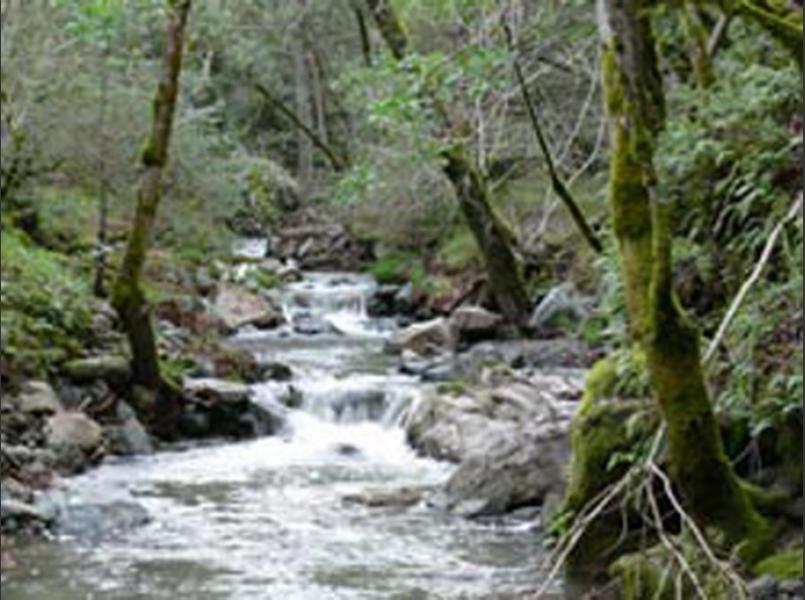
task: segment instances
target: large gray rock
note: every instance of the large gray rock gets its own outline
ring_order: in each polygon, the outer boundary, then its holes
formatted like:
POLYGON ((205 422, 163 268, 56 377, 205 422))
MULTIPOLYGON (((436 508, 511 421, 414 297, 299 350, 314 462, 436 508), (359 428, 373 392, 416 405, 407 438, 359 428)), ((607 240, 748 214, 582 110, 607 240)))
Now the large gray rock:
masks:
POLYGON ((406 328, 397 331, 392 335, 387 344, 387 350, 393 352, 401 352, 405 350, 410 350, 422 356, 426 356, 454 351, 457 343, 457 332, 449 320, 440 317, 432 320, 414 324, 406 328))
POLYGON ((498 331, 503 322, 503 317, 500 315, 487 310, 479 306, 463 306, 456 309, 450 317, 450 321, 452 325, 462 339, 476 340, 494 336, 498 331))
POLYGON ((46 438, 48 446, 54 448, 70 447, 78 449, 86 453, 91 453, 98 449, 103 443, 103 430, 98 423, 82 413, 76 412, 60 412, 50 418, 47 422, 45 429, 46 438))
POLYGON ((446 504, 448 509, 459 514, 469 516, 502 514, 524 506, 542 504, 548 496, 561 495, 564 487, 564 473, 570 459, 569 420, 560 420, 555 422, 531 425, 522 424, 500 434, 492 435, 482 451, 477 449, 463 461, 450 478, 445 489, 446 504))
POLYGON ((41 414, 39 415, 54 414, 62 409, 61 402, 53 389, 47 382, 41 381, 29 381, 22 385, 21 393, 17 399, 17 407, 21 412, 29 414, 41 414))
POLYGON ((131 374, 130 361, 123 356, 107 355, 74 360, 69 362, 63 367, 68 378, 77 383, 82 383, 100 379, 113 384, 123 383, 129 380, 131 374))
MULTIPOLYGON (((405 425, 408 441, 420 454, 460 463, 435 503, 462 515, 485 515, 505 513, 521 507, 542 504, 549 497, 555 498, 563 492, 565 470, 570 454, 569 433, 570 421, 577 403, 564 400, 568 383, 564 377, 546 375, 536 382, 513 380, 492 387, 484 386, 469 388, 456 384, 448 384, 426 390, 409 414, 405 425)), ((583 382, 580 376, 575 383, 580 390, 583 382)))
POLYGON ((590 310, 585 301, 579 294, 572 283, 564 283, 551 289, 535 308, 529 322, 530 326, 539 331, 544 331, 556 328, 562 325, 578 323, 589 315, 590 310))
POLYGON ((221 320, 226 330, 232 333, 248 325, 252 325, 258 328, 270 328, 279 326, 284 322, 284 318, 280 311, 265 299, 239 286, 230 284, 222 284, 215 299, 214 312, 221 320))

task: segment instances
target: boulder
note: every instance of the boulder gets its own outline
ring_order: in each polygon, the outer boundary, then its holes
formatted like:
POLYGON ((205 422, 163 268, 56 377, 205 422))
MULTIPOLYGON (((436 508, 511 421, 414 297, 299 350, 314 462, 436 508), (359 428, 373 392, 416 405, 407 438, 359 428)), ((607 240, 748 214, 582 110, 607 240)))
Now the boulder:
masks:
POLYGON ((23 384, 20 395, 17 399, 17 409, 24 413, 38 415, 47 415, 54 414, 62 410, 61 402, 53 389, 47 382, 41 381, 29 381, 23 384))
POLYGON ((578 293, 572 283, 564 283, 551 289, 535 308, 528 324, 537 331, 549 331, 565 325, 578 323, 590 314, 590 310, 584 300, 578 293))
POLYGON ((131 375, 131 369, 129 360, 123 356, 113 355, 103 355, 69 361, 64 367, 65 373, 70 380, 77 383, 83 383, 101 379, 111 384, 121 384, 129 380, 131 375))
POLYGON ((569 419, 540 424, 520 424, 508 430, 500 429, 494 434, 491 430, 487 442, 464 459, 448 481, 444 493, 446 508, 463 516, 498 515, 523 507, 542 504, 549 495, 557 496, 563 494, 565 469, 570 458, 569 419))
POLYGON ((386 348, 389 352, 399 353, 406 349, 414 352, 422 356, 453 352, 457 343, 457 334, 451 323, 446 319, 441 317, 428 321, 414 324, 406 328, 396 331, 388 340, 386 348))
POLYGON ((263 298, 239 286, 224 283, 219 289, 214 306, 214 311, 220 318, 227 332, 235 332, 239 329, 248 325, 252 325, 260 329, 276 327, 284 323, 284 318, 279 310, 263 298))
POLYGON ((462 340, 475 341, 482 339, 493 337, 498 334, 500 328, 503 322, 503 317, 500 315, 487 310, 479 306, 463 306, 456 309, 450 317, 450 321, 453 327, 458 333, 462 340))
MULTIPOLYGON (((405 424, 408 441, 419 453, 434 458, 460 464, 434 502, 446 509, 468 516, 501 514, 526 506, 542 505, 549 497, 555 499, 563 494, 565 469, 570 457, 570 422, 577 403, 564 400, 564 380, 546 375, 545 380, 534 382, 513 380, 491 387, 482 385, 471 387, 456 383, 427 388, 409 414, 405 424)), ((583 381, 579 378, 575 385, 580 389, 583 381)))
POLYGON ((103 430, 95 421, 82 413, 76 412, 61 412, 50 418, 46 425, 47 444, 52 447, 56 447, 64 445, 73 446, 85 452, 92 452, 101 446, 103 442, 103 430))

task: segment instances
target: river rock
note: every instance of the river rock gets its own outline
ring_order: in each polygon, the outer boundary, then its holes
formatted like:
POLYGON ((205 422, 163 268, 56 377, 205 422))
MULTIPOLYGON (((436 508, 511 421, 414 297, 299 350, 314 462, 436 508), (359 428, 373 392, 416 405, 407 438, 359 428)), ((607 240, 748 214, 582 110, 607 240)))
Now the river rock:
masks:
POLYGON ((101 379, 111 384, 121 384, 129 380, 131 373, 130 361, 123 356, 105 355, 74 360, 65 364, 64 371, 68 378, 77 383, 83 383, 101 379))
POLYGON ((266 300, 242 287, 231 284, 221 284, 214 305, 214 311, 221 319, 225 328, 230 333, 248 325, 252 325, 260 329, 276 327, 284 323, 284 318, 279 310, 266 300))
POLYGON ((463 460, 459 467, 449 479, 445 489, 446 506, 449 510, 465 516, 494 515, 505 513, 520 507, 542 504, 549 495, 561 495, 564 487, 565 469, 570 460, 569 419, 552 423, 536 424, 522 424, 504 433, 490 436, 483 446, 474 448, 472 454, 463 460))
POLYGON ((184 392, 191 396, 216 403, 220 402, 229 403, 235 403, 247 401, 251 398, 252 394, 251 388, 245 384, 212 378, 201 378, 195 379, 185 378, 183 386, 184 392))
POLYGON ((46 425, 47 444, 52 447, 67 446, 73 446, 87 453, 92 452, 99 448, 103 442, 103 430, 96 422, 82 413, 76 412, 61 412, 51 417, 46 425))
POLYGON ((564 283, 551 289, 535 308, 528 324, 537 331, 548 331, 564 325, 578 323, 589 315, 590 309, 580 296, 572 283, 564 283))
POLYGON ((450 322, 461 338, 471 341, 474 341, 495 336, 503 322, 503 317, 500 315, 487 310, 479 306, 463 306, 456 309, 450 317, 450 322))
POLYGON ((41 381, 29 381, 22 385, 22 390, 16 401, 17 407, 21 412, 29 414, 47 415, 54 414, 62 409, 61 402, 53 389, 47 382, 41 381))
POLYGON ((301 315, 294 319, 293 327, 294 331, 299 334, 312 336, 333 333, 337 333, 336 328, 329 322, 323 319, 310 315, 301 315))
POLYGON ((428 321, 414 324, 406 328, 396 331, 387 342, 386 349, 391 352, 398 353, 408 349, 422 356, 426 356, 454 351, 457 343, 457 332, 447 319, 441 317, 428 321))
POLYGON ((430 357, 424 357, 411 350, 405 349, 401 354, 398 369, 403 373, 420 377, 424 381, 433 382, 448 381, 457 377, 458 373, 456 364, 453 356, 447 354, 430 357))
MULTIPOLYGON (((405 425, 408 442, 420 453, 437 459, 455 462, 460 464, 435 502, 445 508, 463 515, 487 515, 504 513, 520 507, 541 504, 547 497, 561 495, 564 483, 564 471, 570 454, 569 433, 570 421, 577 403, 565 400, 566 389, 560 384, 564 379, 553 380, 546 374, 541 382, 512 380, 494 387, 447 384, 426 389, 407 417, 405 425)), ((576 385, 580 390, 584 382, 579 376, 576 385)))
POLYGON ((131 407, 124 402, 119 401, 116 410, 120 424, 110 425, 105 428, 106 436, 112 453, 126 456, 131 455, 150 454, 154 452, 154 447, 151 438, 131 407))

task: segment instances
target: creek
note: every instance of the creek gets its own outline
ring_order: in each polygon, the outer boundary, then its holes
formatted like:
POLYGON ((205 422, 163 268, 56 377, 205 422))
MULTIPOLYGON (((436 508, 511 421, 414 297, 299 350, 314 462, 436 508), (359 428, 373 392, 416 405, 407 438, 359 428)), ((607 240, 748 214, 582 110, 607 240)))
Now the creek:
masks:
POLYGON ((407 445, 401 424, 422 383, 397 373, 395 359, 383 352, 383 343, 394 324, 366 316, 366 302, 375 284, 371 279, 356 274, 306 273, 304 279, 277 292, 288 321, 326 323, 326 331, 311 335, 297 334, 291 325, 272 332, 243 332, 234 341, 255 353, 260 361, 278 361, 291 367, 295 376, 289 383, 267 382, 254 386, 256 402, 285 414, 287 426, 281 434, 251 441, 175 447, 151 456, 112 460, 84 475, 59 482, 62 490, 56 498, 65 522, 53 541, 32 543, 14 549, 21 567, 2 581, 2 600, 169 600, 500 599, 523 598, 541 582, 538 564, 545 553, 537 521, 532 519, 465 520, 428 507, 426 502, 411 506, 370 507, 347 499, 368 489, 427 488, 441 484, 455 467, 416 456, 407 445), (291 392, 301 400, 290 410, 278 401, 291 392))

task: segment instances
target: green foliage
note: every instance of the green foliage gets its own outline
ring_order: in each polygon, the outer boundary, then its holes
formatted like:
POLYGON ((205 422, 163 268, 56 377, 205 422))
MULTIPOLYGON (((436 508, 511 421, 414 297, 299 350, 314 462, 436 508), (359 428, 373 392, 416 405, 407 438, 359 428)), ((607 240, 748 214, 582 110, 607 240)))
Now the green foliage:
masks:
POLYGON ((479 267, 480 263, 480 256, 477 244, 474 237, 471 232, 467 227, 459 227, 447 238, 437 253, 440 261, 449 271, 456 272, 460 272, 472 267, 479 267))
POLYGON ((63 361, 79 355, 91 337, 90 289, 85 279, 76 275, 72 267, 60 255, 35 247, 21 232, 5 228, 2 234, 2 283, 0 287, 0 317, 2 324, 2 345, 0 353, 11 371, 39 375, 63 361))
POLYGON ((408 254, 391 253, 380 258, 369 267, 370 274, 381 284, 398 283, 404 283, 411 279, 412 275, 415 271, 419 271, 421 276, 422 264, 418 264, 418 260, 414 255, 408 254))
POLYGON ((788 579, 795 579, 800 580, 803 576, 803 549, 801 545, 799 547, 773 555, 761 561, 754 568, 755 575, 762 575, 767 574, 779 580, 788 579))

